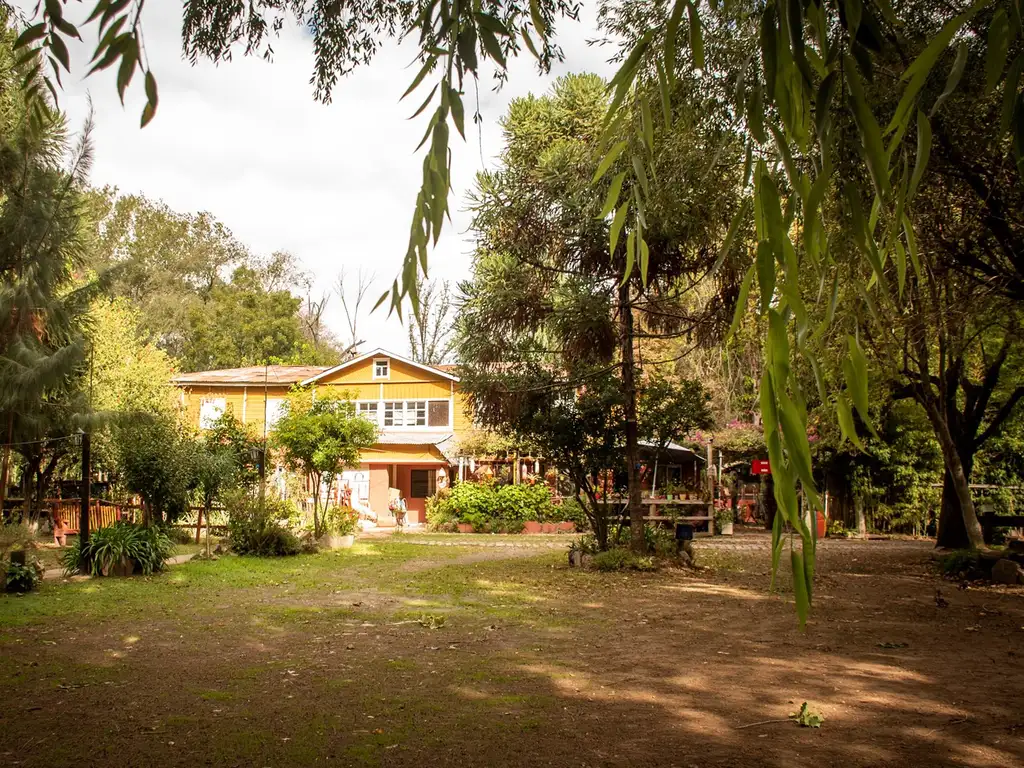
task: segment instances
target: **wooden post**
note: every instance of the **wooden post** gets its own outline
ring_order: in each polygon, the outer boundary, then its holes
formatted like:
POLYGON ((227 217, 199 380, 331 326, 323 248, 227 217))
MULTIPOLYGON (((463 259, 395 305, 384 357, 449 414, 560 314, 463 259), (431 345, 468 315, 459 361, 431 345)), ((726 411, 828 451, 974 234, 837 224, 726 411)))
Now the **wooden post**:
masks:
POLYGON ((708 530, 710 535, 714 536, 714 494, 715 490, 712 445, 709 441, 706 447, 707 465, 707 476, 709 500, 708 505, 708 530))
POLYGON ((89 540, 90 531, 91 457, 91 434, 84 431, 81 438, 81 474, 82 474, 80 515, 79 526, 79 543, 83 556, 81 560, 81 567, 82 573, 90 573, 91 565, 88 561, 86 545, 89 540))

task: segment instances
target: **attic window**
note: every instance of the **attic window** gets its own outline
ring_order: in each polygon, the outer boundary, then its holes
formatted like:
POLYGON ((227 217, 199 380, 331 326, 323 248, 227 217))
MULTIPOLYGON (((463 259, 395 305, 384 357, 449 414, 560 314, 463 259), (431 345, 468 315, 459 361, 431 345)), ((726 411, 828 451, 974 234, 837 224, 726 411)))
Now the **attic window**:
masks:
POLYGON ((385 358, 383 359, 374 359, 373 379, 389 379, 389 360, 385 358))

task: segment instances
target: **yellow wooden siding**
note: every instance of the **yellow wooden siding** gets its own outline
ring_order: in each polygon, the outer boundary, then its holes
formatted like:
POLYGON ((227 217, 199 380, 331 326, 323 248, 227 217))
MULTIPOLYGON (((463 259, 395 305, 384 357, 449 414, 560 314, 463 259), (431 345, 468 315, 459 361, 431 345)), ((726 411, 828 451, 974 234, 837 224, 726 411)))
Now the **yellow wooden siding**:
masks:
POLYGON ((454 401, 453 430, 457 438, 461 432, 467 431, 472 428, 472 417, 467 399, 458 389, 458 384, 456 387, 454 401))
POLYGON ((373 383, 372 373, 373 359, 368 359, 359 362, 323 378, 317 380, 316 385, 328 385, 326 384, 346 386, 351 384, 364 383, 373 383))
POLYGON ((356 400, 378 400, 380 389, 379 383, 363 383, 341 382, 332 381, 327 383, 321 382, 316 382, 315 386, 318 387, 328 388, 332 391, 340 391, 346 393, 356 400))
POLYGON ((447 384, 448 380, 440 376, 392 358, 390 365, 390 373, 388 381, 395 382, 417 382, 429 380, 441 381, 447 384))
POLYGON ((286 399, 291 387, 285 386, 271 386, 266 388, 266 399, 264 395, 264 387, 260 385, 254 385, 247 388, 247 397, 245 423, 251 426, 258 436, 262 437, 264 429, 265 414, 267 410, 264 400, 286 399))
POLYGON ((370 384, 389 383, 395 384, 436 381, 447 387, 450 380, 442 376, 423 369, 386 356, 381 356, 377 358, 368 358, 318 380, 316 384, 321 385, 329 384, 346 386, 353 384, 372 383, 370 384), (389 377, 385 379, 373 379, 373 367, 374 359, 388 359, 390 363, 389 377))
POLYGON ((384 400, 440 399, 448 399, 451 393, 450 381, 421 381, 419 382, 389 382, 384 384, 384 400))

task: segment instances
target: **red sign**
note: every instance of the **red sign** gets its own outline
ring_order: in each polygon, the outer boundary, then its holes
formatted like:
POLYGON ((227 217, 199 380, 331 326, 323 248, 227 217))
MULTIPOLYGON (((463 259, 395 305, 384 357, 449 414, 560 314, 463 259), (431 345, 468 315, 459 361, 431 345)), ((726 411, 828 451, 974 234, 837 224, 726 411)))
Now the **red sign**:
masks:
POLYGON ((752 473, 756 475, 767 474, 771 474, 769 460, 765 459, 755 459, 752 463, 752 473))

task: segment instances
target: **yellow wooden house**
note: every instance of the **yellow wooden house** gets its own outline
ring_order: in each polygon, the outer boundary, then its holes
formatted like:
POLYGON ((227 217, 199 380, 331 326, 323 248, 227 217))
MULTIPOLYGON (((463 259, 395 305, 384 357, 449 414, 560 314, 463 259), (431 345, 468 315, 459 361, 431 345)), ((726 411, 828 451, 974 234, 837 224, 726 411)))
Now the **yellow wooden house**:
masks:
POLYGON ((227 409, 261 436, 270 434, 289 390, 294 386, 341 387, 356 403, 359 411, 379 426, 379 443, 363 453, 360 468, 344 472, 340 485, 351 489, 354 505, 372 511, 382 526, 395 522, 389 510, 389 489, 397 489, 407 502, 409 523, 425 522, 425 499, 434 494, 438 481, 445 482, 454 460, 459 434, 469 429, 471 424, 459 386, 459 379, 450 366, 427 366, 379 348, 332 367, 274 365, 185 373, 174 378, 187 418, 201 430, 227 409))

